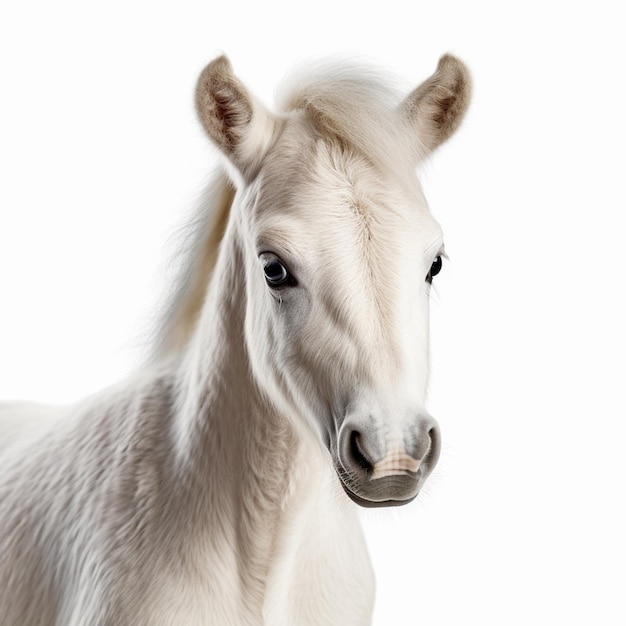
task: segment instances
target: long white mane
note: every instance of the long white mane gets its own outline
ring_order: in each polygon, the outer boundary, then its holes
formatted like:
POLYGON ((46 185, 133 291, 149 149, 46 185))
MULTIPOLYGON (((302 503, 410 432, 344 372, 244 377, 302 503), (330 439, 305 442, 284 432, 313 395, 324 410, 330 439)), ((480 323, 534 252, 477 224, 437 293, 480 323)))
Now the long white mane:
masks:
POLYGON ((171 291, 167 296, 150 338, 150 360, 155 361, 179 354, 186 346, 194 331, 207 294, 209 282, 216 262, 220 243, 224 234, 235 192, 234 186, 223 168, 219 168, 214 173, 196 208, 187 223, 183 225, 173 241, 175 245, 175 253, 169 261, 169 265, 174 267, 171 291))

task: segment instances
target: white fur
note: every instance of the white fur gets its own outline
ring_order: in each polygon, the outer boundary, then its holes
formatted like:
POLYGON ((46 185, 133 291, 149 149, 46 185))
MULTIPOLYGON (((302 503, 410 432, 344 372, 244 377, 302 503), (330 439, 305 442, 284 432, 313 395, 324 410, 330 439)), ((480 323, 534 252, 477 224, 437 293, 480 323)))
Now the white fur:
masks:
MULTIPOLYGON (((428 364, 428 286, 424 279, 442 246, 441 230, 430 215, 408 156, 414 152, 401 105, 391 111, 387 96, 377 105, 374 84, 345 76, 317 79, 292 95, 290 109, 275 117, 249 100, 224 60, 202 74, 220 94, 234 94, 232 102, 213 104, 210 89, 202 91, 205 127, 241 174, 235 199, 223 175, 215 181, 214 208, 225 220, 225 229, 202 217, 183 281, 157 337, 154 359, 130 379, 71 407, 47 409, 30 405, 0 406, 0 621, 13 625, 184 625, 361 626, 370 622, 374 595, 373 575, 354 506, 342 489, 366 489, 348 469, 342 477, 339 441, 349 429, 359 429, 374 463, 376 484, 417 472, 430 450, 424 428, 435 428, 424 410, 428 364), (297 278, 298 286, 273 291, 264 280, 262 254, 278 254, 297 278), (222 239, 216 261, 202 247, 216 239, 222 239), (252 122, 245 115, 217 117, 231 104, 238 113, 254 110, 252 122), (348 124, 340 115, 356 111, 354 97, 363 110, 348 124), (419 459, 407 446, 421 444, 419 459)), ((425 476, 403 492, 388 499, 413 498, 425 476)))

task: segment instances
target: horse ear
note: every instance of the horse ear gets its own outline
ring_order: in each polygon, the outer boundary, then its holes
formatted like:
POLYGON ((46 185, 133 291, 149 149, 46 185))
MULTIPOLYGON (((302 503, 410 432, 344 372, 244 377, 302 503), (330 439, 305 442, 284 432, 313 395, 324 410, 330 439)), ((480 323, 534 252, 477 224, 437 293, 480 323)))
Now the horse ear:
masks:
POLYGON ((402 104, 403 113, 408 119, 411 126, 417 130, 422 151, 428 154, 434 150, 454 133, 460 124, 468 107, 471 94, 471 78, 468 70, 461 61, 450 55, 444 55, 440 59, 435 73, 412 92, 402 104))
POLYGON ((226 56, 220 56, 211 62, 202 72, 198 80, 196 91, 196 107, 201 122, 208 135, 246 178, 251 178, 255 173, 271 142, 277 122, 265 108, 252 97, 238 78, 234 75, 230 62, 226 56))

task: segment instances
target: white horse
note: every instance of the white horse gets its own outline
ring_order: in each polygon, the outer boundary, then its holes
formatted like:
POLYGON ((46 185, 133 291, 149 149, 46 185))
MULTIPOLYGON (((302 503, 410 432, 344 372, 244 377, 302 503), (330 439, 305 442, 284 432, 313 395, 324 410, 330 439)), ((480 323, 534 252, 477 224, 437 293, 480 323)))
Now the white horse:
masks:
POLYGON ((198 116, 226 163, 198 220, 187 266, 159 332, 153 360, 129 380, 69 408, 49 410, 34 405, 2 405, 0 440, 0 621, 5 626, 162 625, 361 625, 370 623, 374 596, 372 571, 354 503, 365 506, 402 505, 414 499, 439 457, 439 427, 425 409, 429 288, 444 255, 441 229, 431 216, 414 171, 421 160, 455 131, 468 105, 469 75, 458 59, 444 55, 434 75, 406 96, 395 93, 378 75, 342 66, 316 71, 292 85, 275 115, 248 94, 224 56, 216 59, 201 73, 196 92, 198 116))

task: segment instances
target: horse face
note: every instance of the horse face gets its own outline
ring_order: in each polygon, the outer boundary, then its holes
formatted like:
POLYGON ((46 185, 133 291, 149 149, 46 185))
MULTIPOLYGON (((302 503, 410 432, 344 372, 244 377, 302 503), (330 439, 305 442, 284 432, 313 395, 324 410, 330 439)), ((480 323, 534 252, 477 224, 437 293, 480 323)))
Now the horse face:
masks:
POLYGON ((401 504, 412 500, 436 463, 441 440, 437 424, 425 409, 428 363, 428 302, 431 277, 440 267, 443 245, 441 229, 429 214, 419 184, 409 171, 396 176, 379 171, 364 159, 329 141, 307 141, 299 124, 285 130, 280 141, 245 196, 247 259, 246 336, 255 374, 271 397, 281 397, 288 412, 307 424, 327 446, 344 489, 353 500, 367 506, 401 504), (275 192, 289 186, 289 193, 275 192))
POLYGON ((446 139, 457 127, 468 103, 468 76, 460 62, 444 56, 436 73, 394 108, 377 108, 377 92, 366 89, 357 95, 369 100, 366 107, 352 90, 356 82, 334 83, 329 90, 292 98, 291 113, 279 118, 270 115, 248 94, 223 57, 208 65, 199 81, 197 95, 199 114, 208 133, 228 157, 239 188, 236 216, 245 267, 245 339, 252 372, 268 399, 326 445, 346 493, 363 506, 403 504, 413 499, 437 461, 440 448, 439 428, 424 408, 428 369, 428 297, 431 279, 441 268, 443 242, 440 228, 430 215, 413 169, 419 160, 446 139), (350 87, 340 102, 334 97, 346 83, 350 87))

